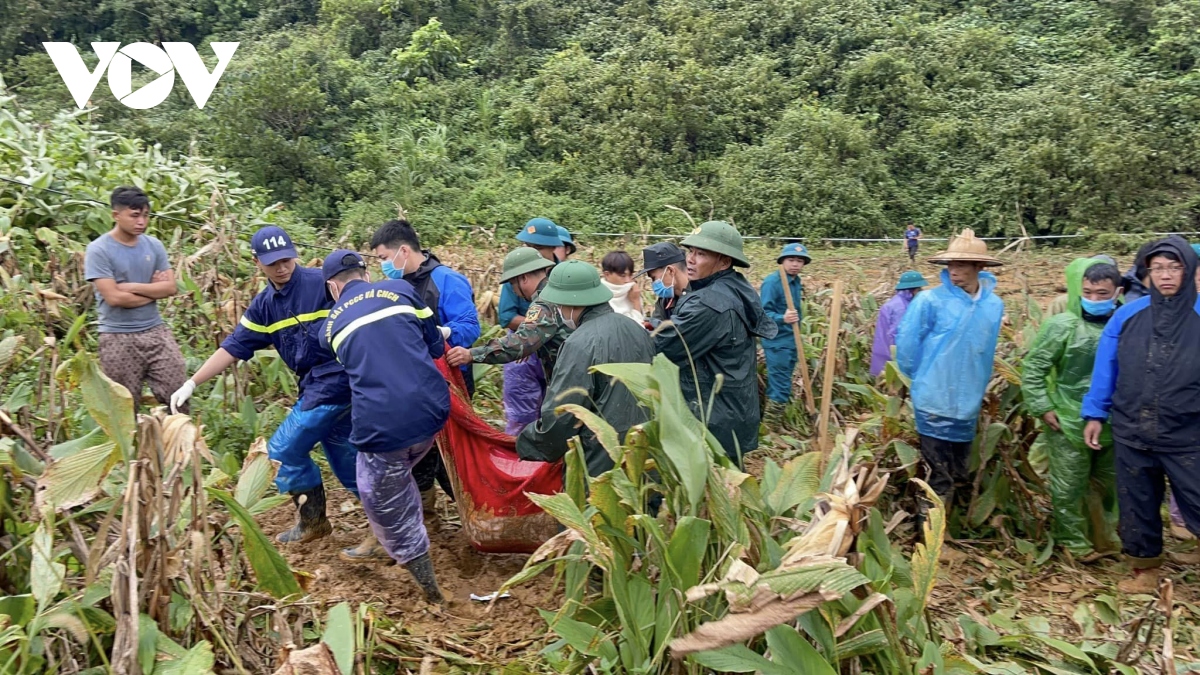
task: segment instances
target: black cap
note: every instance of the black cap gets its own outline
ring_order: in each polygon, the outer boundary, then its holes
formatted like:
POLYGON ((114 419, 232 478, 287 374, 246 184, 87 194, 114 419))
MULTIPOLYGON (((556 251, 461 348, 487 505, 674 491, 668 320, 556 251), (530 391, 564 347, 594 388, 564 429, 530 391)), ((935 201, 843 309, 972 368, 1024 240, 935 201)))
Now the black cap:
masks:
POLYGON ((353 269, 365 269, 366 265, 361 255, 353 251, 346 249, 337 249, 328 255, 324 260, 322 269, 324 280, 328 281, 342 272, 353 269))
POLYGON ((636 275, 641 276, 651 271, 682 262, 686 259, 686 253, 681 247, 672 242, 667 241, 654 244, 643 249, 643 270, 636 275))

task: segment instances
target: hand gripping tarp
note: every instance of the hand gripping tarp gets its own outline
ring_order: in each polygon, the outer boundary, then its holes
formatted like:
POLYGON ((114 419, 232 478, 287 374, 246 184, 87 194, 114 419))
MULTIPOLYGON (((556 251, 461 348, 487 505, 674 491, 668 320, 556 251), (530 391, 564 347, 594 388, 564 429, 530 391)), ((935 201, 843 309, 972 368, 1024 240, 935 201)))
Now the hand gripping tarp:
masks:
POLYGON ((563 490, 563 466, 561 462, 549 463, 519 460, 515 450, 515 439, 493 428, 476 414, 466 395, 460 369, 448 367, 442 358, 434 362, 450 384, 452 393, 450 417, 436 439, 456 496, 456 504, 465 533, 475 550, 490 553, 531 553, 560 530, 558 523, 530 501, 525 493, 554 494, 563 490))

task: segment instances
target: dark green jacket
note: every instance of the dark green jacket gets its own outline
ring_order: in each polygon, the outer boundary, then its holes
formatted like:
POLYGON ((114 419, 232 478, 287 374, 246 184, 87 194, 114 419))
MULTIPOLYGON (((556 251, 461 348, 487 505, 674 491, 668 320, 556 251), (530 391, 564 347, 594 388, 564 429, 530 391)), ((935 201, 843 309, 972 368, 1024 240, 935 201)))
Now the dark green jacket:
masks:
POLYGON ((707 426, 720 442, 728 455, 740 464, 739 456, 757 448, 760 411, 758 390, 756 337, 769 339, 777 335, 776 325, 766 316, 756 292, 741 274, 731 269, 691 283, 689 292, 679 303, 672 318, 673 325, 660 332, 655 339, 655 348, 679 366, 682 392, 699 418, 701 409, 707 410, 717 375, 724 374, 724 382, 713 403, 707 426), (694 379, 689 356, 697 374, 694 379))
POLYGON ((566 340, 558 354, 553 376, 548 385, 539 420, 526 426, 516 439, 516 450, 522 459, 540 461, 556 461, 568 451, 568 440, 577 435, 581 436, 590 476, 596 476, 614 467, 610 457, 589 429, 578 424, 573 414, 558 415, 554 410, 562 404, 578 404, 598 413, 624 437, 625 431, 648 420, 647 413, 623 384, 615 383, 606 375, 588 372, 592 366, 613 363, 651 363, 655 352, 653 341, 642 325, 614 312, 608 303, 588 308, 581 316, 579 325, 566 340))

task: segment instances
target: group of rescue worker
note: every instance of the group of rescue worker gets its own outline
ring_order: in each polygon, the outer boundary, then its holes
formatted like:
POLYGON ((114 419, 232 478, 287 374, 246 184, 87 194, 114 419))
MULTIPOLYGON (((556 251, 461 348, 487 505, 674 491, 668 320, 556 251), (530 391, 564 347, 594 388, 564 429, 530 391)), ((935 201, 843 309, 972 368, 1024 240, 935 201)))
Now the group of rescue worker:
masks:
MULTIPOLYGON (((612 460, 591 431, 560 406, 574 403, 599 413, 622 436, 648 416, 627 388, 591 368, 612 363, 649 363, 659 353, 679 366, 682 393, 734 463, 758 447, 761 424, 780 427, 800 355, 794 327, 802 320, 801 270, 813 260, 801 243, 787 243, 757 292, 741 272, 750 266, 739 230, 725 221, 704 222, 678 244, 663 241, 643 248, 640 272, 624 251, 604 256, 603 270, 569 257, 577 250, 570 233, 547 218, 532 218, 515 237, 519 245, 503 259, 498 318, 507 333, 477 346, 481 331, 471 286, 465 276, 441 264, 404 219, 383 223, 369 241, 383 279, 372 282, 372 268, 360 253, 342 248, 327 255, 320 269, 298 266, 296 246, 282 227, 264 226, 250 240, 250 256, 268 282, 245 311, 235 329, 189 379, 177 346, 158 314, 156 301, 173 294, 174 279, 161 242, 145 234, 149 198, 138 188, 121 187, 112 195, 114 229, 88 246, 86 275, 96 288, 103 369, 138 397, 145 382, 159 400, 184 413, 197 386, 270 346, 299 378, 299 397, 268 443, 269 456, 280 463, 275 486, 295 501, 298 522, 276 537, 283 543, 307 543, 331 533, 324 484, 309 452, 320 443, 336 479, 361 502, 372 532, 363 543, 340 554, 352 561, 394 560, 410 571, 430 602, 441 602, 423 519, 433 502, 435 482, 454 497, 434 439, 449 417, 451 389, 435 361, 461 369, 467 397, 473 393, 473 364, 503 364, 505 424, 523 460, 558 461, 571 438, 579 435, 590 475, 611 469, 612 460), (767 373, 765 416, 759 402, 758 349, 762 346, 767 373), (656 304, 643 314, 637 277, 647 276, 656 304)), ((1110 259, 1080 259, 1068 266, 1064 311, 1047 319, 1023 364, 1026 407, 1044 420, 1057 543, 1085 561, 1109 554, 1117 502, 1121 539, 1137 573, 1127 586, 1134 591, 1156 580, 1162 561, 1162 528, 1158 513, 1169 477, 1183 531, 1200 532, 1200 491, 1194 463, 1200 456, 1200 345, 1200 316, 1196 309, 1196 252, 1177 236, 1143 247, 1132 275, 1147 294, 1117 307, 1120 291, 1129 286, 1110 259), (1094 527, 1084 512, 1089 490, 1097 490, 1104 528, 1094 527)), ((1002 265, 968 229, 929 262, 946 266, 933 289, 918 272, 904 272, 878 318, 870 372, 879 376, 891 361, 910 380, 913 411, 930 486, 947 506, 968 493, 968 461, 1005 311, 988 268, 1002 265)), ((908 227, 904 246, 915 261, 920 231, 908 227)))

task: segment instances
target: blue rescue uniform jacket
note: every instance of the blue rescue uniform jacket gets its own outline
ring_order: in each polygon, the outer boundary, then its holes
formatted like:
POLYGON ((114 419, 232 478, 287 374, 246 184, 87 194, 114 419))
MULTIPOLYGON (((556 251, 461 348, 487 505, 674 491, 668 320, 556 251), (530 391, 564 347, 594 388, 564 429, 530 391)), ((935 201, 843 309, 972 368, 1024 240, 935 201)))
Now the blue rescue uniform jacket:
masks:
POLYGON ((450 402, 448 385, 432 360, 443 356, 445 346, 434 313, 418 298, 411 284, 403 280, 386 280, 373 284, 357 280, 345 284, 339 301, 330 313, 321 336, 321 343, 331 349, 348 373, 352 396, 352 442, 360 452, 389 452, 399 450, 433 437, 443 426, 449 415, 450 402))
POLYGON ((320 343, 321 328, 333 304, 327 295, 322 273, 319 269, 297 266, 289 282, 278 289, 269 283, 253 300, 242 316, 234 332, 221 343, 221 347, 238 359, 249 360, 256 351, 273 346, 285 363, 299 378, 300 410, 309 410, 317 406, 330 404, 345 405, 350 403, 350 390, 347 375, 330 350, 320 343))

